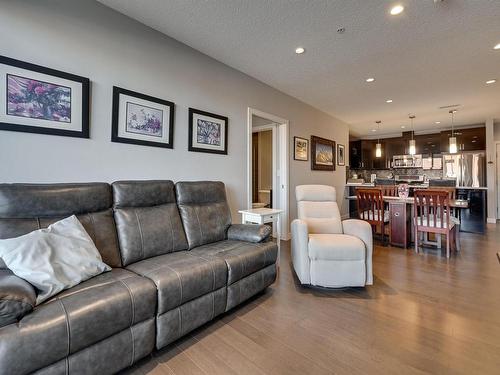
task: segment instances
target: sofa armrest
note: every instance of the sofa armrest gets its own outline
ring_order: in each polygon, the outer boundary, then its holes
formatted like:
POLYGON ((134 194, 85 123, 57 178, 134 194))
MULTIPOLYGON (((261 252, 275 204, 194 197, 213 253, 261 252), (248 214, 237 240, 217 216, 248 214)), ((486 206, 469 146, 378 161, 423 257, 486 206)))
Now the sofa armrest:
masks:
POLYGON ((366 249, 366 285, 373 285, 372 259, 373 247, 373 237, 371 225, 365 221, 357 219, 348 219, 343 221, 342 222, 343 230, 344 234, 352 235, 362 240, 365 245, 366 249))
POLYGON ((36 301, 36 293, 34 287, 26 281, 16 276, 9 269, 0 269, 0 327, 16 322, 22 318, 23 316, 32 311, 36 301))
POLYGON ((248 224, 232 224, 229 228, 227 234, 229 240, 236 240, 257 243, 266 241, 271 235, 272 231, 271 227, 266 225, 248 224))
POLYGON ((292 236, 291 247, 292 263, 296 274, 302 284, 310 284, 310 261, 308 249, 309 239, 309 234, 307 222, 299 219, 294 219, 291 225, 291 232, 292 236))

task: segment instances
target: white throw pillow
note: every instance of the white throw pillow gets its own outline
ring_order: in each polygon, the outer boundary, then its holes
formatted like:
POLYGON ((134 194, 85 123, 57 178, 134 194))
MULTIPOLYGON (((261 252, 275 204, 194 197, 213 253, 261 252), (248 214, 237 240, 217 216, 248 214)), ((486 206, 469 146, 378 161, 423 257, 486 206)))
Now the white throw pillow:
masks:
POLYGON ((63 290, 70 288, 88 279, 112 269, 103 262, 98 250, 78 219, 74 215, 54 223, 46 228, 37 230, 25 235, 15 238, 0 240, 0 256, 11 271, 20 278, 24 279, 38 289, 36 304, 39 304, 63 290))

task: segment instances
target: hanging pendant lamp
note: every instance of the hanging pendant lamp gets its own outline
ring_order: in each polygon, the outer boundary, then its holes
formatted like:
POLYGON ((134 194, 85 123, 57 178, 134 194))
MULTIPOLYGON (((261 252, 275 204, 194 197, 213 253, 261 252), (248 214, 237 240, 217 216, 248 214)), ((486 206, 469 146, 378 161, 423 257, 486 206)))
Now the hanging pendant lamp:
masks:
POLYGON ((377 141, 375 154, 376 158, 380 158, 382 155, 382 146, 380 142, 380 126, 381 122, 380 120, 376 121, 376 122, 378 126, 378 141, 377 141))
POLYGON ((455 114, 456 110, 450 110, 449 112, 451 115, 451 126, 452 124, 451 136, 449 139, 449 152, 452 153, 457 153, 457 140, 455 136, 454 135, 454 112, 455 114))
POLYGON ((409 154, 411 155, 415 155, 416 153, 416 143, 414 137, 414 128, 413 121, 416 116, 414 115, 409 115, 409 117, 411 121, 411 125, 412 137, 410 141, 409 142, 409 154))

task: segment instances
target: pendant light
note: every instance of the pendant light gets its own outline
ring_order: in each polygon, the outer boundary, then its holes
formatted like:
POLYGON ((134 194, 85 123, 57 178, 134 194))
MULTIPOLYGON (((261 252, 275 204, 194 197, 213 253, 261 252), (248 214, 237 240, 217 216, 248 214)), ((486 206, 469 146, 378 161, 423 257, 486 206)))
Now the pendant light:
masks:
POLYGON ((380 142, 380 127, 381 121, 379 120, 377 121, 376 121, 378 128, 378 141, 377 141, 375 154, 376 158, 380 158, 382 155, 382 146, 380 142))
POLYGON ((454 112, 455 114, 456 110, 450 110, 449 112, 451 115, 451 126, 452 124, 451 136, 449 139, 449 152, 452 153, 457 153, 457 140, 455 136, 454 135, 454 112))
POLYGON ((414 128, 413 121, 416 116, 414 115, 409 115, 409 117, 411 121, 411 125, 412 137, 410 141, 409 142, 409 154, 411 155, 415 155, 416 153, 416 143, 414 137, 414 128))

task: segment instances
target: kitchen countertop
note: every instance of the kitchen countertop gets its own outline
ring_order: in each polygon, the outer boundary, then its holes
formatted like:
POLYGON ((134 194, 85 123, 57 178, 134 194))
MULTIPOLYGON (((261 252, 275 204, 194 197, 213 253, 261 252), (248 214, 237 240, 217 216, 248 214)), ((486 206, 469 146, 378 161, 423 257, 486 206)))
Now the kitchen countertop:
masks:
MULTIPOLYGON (((376 185, 373 183, 346 183, 346 186, 369 187, 373 187, 376 185)), ((486 187, 477 187, 463 186, 459 186, 461 187, 456 187, 456 189, 477 190, 488 190, 488 188, 486 187)), ((409 187, 412 188, 429 188, 429 184, 410 184, 409 187)), ((434 186, 435 188, 439 188, 439 186, 434 186)))

